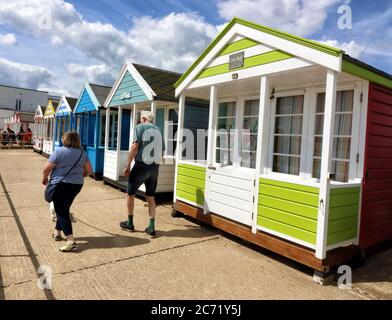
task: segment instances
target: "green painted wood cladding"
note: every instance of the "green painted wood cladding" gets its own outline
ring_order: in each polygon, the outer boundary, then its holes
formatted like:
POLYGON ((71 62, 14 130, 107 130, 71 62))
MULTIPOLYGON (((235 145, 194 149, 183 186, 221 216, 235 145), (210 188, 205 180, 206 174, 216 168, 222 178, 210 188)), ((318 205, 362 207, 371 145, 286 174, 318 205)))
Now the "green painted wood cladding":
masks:
POLYGON ((206 177, 206 169, 202 167, 185 164, 178 164, 177 184, 177 188, 176 192, 177 196, 183 199, 197 204, 203 206, 204 204, 205 187, 206 177))
POLYGON ((258 224, 262 227, 269 229, 294 238, 314 245, 316 244, 319 192, 319 188, 266 179, 260 179, 258 211, 258 224))
POLYGON ((244 66, 237 69, 229 70, 229 63, 224 64, 208 68, 202 71, 198 77, 198 79, 214 76, 218 75, 237 71, 254 67, 284 60, 294 57, 291 55, 278 50, 277 50, 246 58, 244 61, 244 66))
POLYGON ((221 56, 229 54, 246 49, 260 44, 259 42, 246 38, 229 44, 220 52, 219 56, 221 56))
POLYGON ((329 210, 328 237, 327 246, 332 245, 352 239, 357 237, 360 194, 360 187, 342 188, 331 189, 330 195, 329 210))

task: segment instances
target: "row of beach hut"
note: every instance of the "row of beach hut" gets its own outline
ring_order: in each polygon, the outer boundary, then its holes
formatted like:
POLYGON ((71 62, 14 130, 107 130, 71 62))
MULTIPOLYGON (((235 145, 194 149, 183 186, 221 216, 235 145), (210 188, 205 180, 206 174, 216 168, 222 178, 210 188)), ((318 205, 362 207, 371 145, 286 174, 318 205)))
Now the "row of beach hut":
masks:
POLYGON ((121 175, 140 112, 147 109, 152 111, 167 143, 177 147, 177 152, 165 155, 165 161, 161 168, 158 192, 172 193, 175 211, 192 217, 313 268, 321 276, 336 266, 392 240, 392 80, 392 76, 351 57, 342 50, 239 19, 234 18, 183 75, 127 62, 112 88, 86 83, 78 100, 64 97, 59 102, 51 101, 37 110, 36 120, 41 126, 35 141, 36 150, 48 154, 61 145, 61 133, 73 128, 81 134, 83 145, 93 165, 95 176, 118 186, 126 185, 121 175), (196 141, 207 145, 205 155, 183 156, 184 138, 176 140, 175 131, 181 138, 185 129, 208 129, 206 138, 196 141), (221 146, 222 131, 235 128, 246 137, 235 139, 236 149, 231 145, 221 146))

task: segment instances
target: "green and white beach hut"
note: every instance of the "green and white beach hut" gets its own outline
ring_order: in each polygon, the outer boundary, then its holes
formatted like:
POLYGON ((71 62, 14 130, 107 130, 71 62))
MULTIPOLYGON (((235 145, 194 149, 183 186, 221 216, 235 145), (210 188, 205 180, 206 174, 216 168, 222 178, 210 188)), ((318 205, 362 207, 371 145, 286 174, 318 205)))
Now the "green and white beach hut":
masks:
POLYGON ((179 99, 179 133, 181 137, 186 109, 184 101, 189 97, 209 100, 209 130, 206 162, 184 160, 181 153, 177 152, 176 183, 174 201, 176 210, 222 229, 246 240, 300 262, 322 272, 350 259, 362 250, 392 239, 392 203, 380 188, 392 189, 392 167, 389 162, 373 160, 375 151, 372 141, 380 148, 385 150, 384 157, 391 157, 391 130, 386 126, 372 127, 374 121, 391 123, 392 107, 392 76, 349 57, 344 51, 273 29, 235 18, 224 29, 176 84, 176 95, 179 99), (374 120, 376 112, 382 112, 383 120, 374 120), (375 111, 371 108, 379 108, 384 111, 375 111))

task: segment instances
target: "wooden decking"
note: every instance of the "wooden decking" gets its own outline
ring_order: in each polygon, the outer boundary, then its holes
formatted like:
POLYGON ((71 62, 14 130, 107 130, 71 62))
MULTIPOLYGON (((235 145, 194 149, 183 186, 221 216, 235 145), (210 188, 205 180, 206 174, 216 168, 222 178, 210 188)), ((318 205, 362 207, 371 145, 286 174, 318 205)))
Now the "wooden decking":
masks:
POLYGON ((217 228, 237 237, 293 260, 323 273, 329 272, 333 268, 351 261, 359 251, 359 248, 355 246, 349 246, 329 251, 326 260, 316 259, 314 250, 302 246, 260 231, 253 235, 251 228, 229 220, 215 214, 204 215, 203 210, 177 200, 174 206, 174 209, 186 215, 217 228))

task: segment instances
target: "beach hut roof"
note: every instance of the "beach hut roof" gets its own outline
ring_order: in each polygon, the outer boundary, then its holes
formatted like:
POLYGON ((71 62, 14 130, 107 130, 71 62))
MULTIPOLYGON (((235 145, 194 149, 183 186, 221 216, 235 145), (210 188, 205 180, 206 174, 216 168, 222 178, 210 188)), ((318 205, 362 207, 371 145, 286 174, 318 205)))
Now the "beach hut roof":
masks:
POLYGON ((101 107, 102 106, 103 106, 112 88, 112 87, 105 86, 89 83, 90 87, 98 101, 101 107))
POLYGON ((392 75, 371 66, 348 55, 341 49, 332 47, 319 42, 300 37, 275 29, 267 27, 238 18, 234 18, 212 42, 206 49, 181 77, 175 84, 177 96, 186 89, 195 80, 222 74, 228 70, 236 70, 253 67, 252 63, 258 65, 271 63, 281 61, 290 62, 289 58, 297 58, 308 63, 321 66, 339 72, 344 72, 355 76, 384 86, 388 88, 392 88, 392 75), (251 60, 257 58, 248 59, 246 66, 230 69, 227 56, 231 53, 235 53, 242 50, 248 49, 257 45, 261 45, 272 49, 263 56, 260 53, 261 62, 251 60), (212 62, 216 64, 211 66, 212 62))
POLYGON ((138 64, 132 64, 140 74, 151 88, 156 94, 155 100, 176 101, 175 97, 175 93, 174 84, 181 78, 182 74, 165 70, 160 69, 142 65, 138 64))

